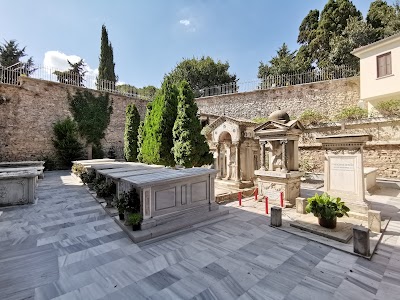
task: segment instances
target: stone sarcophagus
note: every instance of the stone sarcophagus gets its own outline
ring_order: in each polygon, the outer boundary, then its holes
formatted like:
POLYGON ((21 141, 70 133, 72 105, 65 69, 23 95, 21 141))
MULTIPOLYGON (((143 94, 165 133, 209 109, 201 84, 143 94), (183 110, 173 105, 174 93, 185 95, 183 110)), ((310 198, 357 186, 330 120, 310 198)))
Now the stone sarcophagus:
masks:
POLYGON ((0 206, 9 206, 34 203, 36 198, 36 188, 38 176, 40 175, 40 172, 34 169, 29 170, 21 171, 16 171, 0 172, 0 206))

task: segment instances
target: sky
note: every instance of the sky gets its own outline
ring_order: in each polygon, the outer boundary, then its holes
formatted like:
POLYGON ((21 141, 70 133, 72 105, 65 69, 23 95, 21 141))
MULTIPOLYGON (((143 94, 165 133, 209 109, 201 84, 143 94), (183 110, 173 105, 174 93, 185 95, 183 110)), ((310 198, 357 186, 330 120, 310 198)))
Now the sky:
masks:
MULTIPOLYGON (((16 39, 20 46, 26 46, 26 53, 33 58, 36 64, 62 69, 67 68, 67 58, 74 62, 83 57, 89 74, 96 75, 99 61, 101 28, 102 24, 106 25, 114 50, 115 69, 121 83, 128 83, 138 87, 153 85, 159 87, 165 74, 169 72, 184 58, 210 56, 215 60, 228 61, 230 65, 229 71, 237 75, 242 82, 256 79, 260 60, 267 63, 275 54, 277 49, 286 41, 292 51, 298 48, 296 41, 300 23, 311 9, 322 9, 328 0, 140 0, 113 0, 73 0, 65 1, 43 0, 0 0, 0 42, 16 39)), ((352 0, 365 17, 372 0, 352 0)))

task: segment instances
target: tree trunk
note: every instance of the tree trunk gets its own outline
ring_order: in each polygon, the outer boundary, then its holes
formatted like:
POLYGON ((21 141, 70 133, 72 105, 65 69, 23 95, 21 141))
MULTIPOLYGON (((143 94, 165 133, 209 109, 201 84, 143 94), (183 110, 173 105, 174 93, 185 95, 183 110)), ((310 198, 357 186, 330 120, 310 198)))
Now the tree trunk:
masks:
POLYGON ((93 144, 92 143, 88 143, 87 148, 87 159, 90 160, 92 159, 92 150, 93 146, 92 148, 93 144))

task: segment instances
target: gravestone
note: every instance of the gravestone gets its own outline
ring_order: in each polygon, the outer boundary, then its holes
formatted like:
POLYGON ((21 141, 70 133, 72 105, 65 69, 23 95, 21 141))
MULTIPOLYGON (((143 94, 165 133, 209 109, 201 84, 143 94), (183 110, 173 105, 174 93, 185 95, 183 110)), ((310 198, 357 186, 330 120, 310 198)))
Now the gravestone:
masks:
POLYGON ((352 135, 340 135, 317 137, 317 141, 321 142, 322 146, 325 151, 324 176, 324 191, 330 195, 336 197, 340 197, 350 209, 353 217, 357 217, 366 220, 369 208, 369 204, 365 201, 365 197, 363 157, 363 148, 367 141, 371 141, 371 135, 354 134, 352 135))

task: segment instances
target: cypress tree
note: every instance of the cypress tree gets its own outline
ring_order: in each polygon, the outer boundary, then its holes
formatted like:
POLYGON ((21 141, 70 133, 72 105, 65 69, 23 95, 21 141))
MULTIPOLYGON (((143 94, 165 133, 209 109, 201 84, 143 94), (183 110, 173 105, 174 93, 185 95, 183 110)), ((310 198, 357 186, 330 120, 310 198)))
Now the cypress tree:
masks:
POLYGON ((129 104, 126 109, 125 133, 124 134, 124 156, 127 161, 137 161, 138 147, 138 132, 140 121, 140 117, 137 109, 134 104, 129 104))
POLYGON ((98 89, 102 89, 106 88, 111 90, 114 85, 117 80, 117 77, 115 73, 115 65, 113 57, 113 48, 111 42, 109 42, 107 29, 106 29, 105 25, 102 25, 101 44, 100 54, 99 61, 99 74, 97 79, 98 81, 98 89), (109 83, 100 82, 103 80, 111 81, 109 83))
POLYGON ((149 116, 152 109, 152 102, 148 102, 147 107, 146 114, 144 120, 140 122, 140 125, 138 131, 138 141, 137 139, 138 147, 138 153, 137 160, 140 162, 144 162, 142 153, 142 149, 143 141, 146 135, 146 133, 145 128, 146 128, 150 127, 148 125, 145 127, 145 123, 146 125, 150 119, 149 116))
POLYGON ((214 161, 205 138, 201 133, 202 128, 199 120, 197 116, 198 108, 194 100, 194 94, 188 82, 182 81, 179 86, 178 109, 177 117, 173 129, 174 146, 173 150, 175 162, 186 167, 201 166, 206 164, 210 164, 214 161))
POLYGON ((160 164, 168 166, 172 166, 175 164, 173 155, 171 151, 173 147, 172 131, 176 117, 177 111, 178 88, 167 79, 164 82, 160 90, 158 91, 152 104, 152 108, 144 123, 143 127, 141 131, 143 141, 141 146, 140 157, 143 162, 151 164, 160 164))

